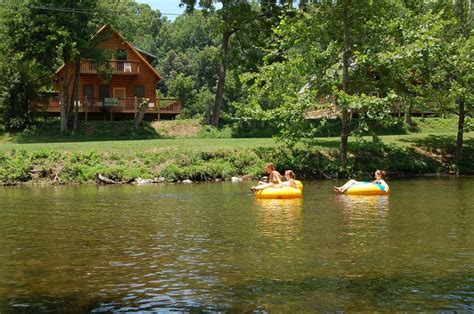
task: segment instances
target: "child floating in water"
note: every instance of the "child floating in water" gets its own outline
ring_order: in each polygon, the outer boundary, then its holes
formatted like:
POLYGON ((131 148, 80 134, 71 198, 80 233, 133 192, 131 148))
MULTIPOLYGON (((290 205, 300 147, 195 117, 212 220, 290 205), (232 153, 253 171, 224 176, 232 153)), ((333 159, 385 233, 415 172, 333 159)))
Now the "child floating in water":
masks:
MULTIPOLYGON (((385 171, 381 170, 377 170, 375 173, 375 177, 376 179, 371 182, 380 186, 382 190, 387 192, 389 191, 389 187, 387 183, 384 180, 386 173, 385 171)), ((339 193, 343 193, 347 191, 352 185, 362 183, 368 183, 366 182, 362 182, 352 179, 350 180, 340 187, 334 186, 334 191, 339 193)))
POLYGON ((282 186, 287 186, 295 188, 297 188, 297 185, 295 181, 296 178, 294 172, 291 170, 286 170, 285 173, 285 177, 287 181, 282 182, 282 186))
POLYGON ((250 188, 253 192, 264 189, 265 188, 275 186, 280 186, 282 183, 281 178, 282 178, 281 174, 277 171, 272 163, 269 163, 265 165, 265 171, 269 176, 268 183, 260 181, 257 186, 254 186, 250 188))

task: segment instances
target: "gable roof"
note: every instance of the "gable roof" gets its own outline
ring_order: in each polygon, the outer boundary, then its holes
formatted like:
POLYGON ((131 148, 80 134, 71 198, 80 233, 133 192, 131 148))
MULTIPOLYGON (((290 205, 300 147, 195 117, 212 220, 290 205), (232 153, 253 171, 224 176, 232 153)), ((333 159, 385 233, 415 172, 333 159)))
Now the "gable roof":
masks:
POLYGON ((143 54, 149 57, 154 60, 157 59, 157 56, 154 55, 139 48, 135 46, 134 47, 135 49, 142 54, 143 54))
MULTIPOLYGON (((111 27, 110 24, 105 24, 92 36, 91 40, 95 38, 96 38, 107 30, 112 32, 116 34, 130 50, 132 50, 137 56, 152 72, 158 79, 158 80, 162 80, 161 76, 139 51, 139 50, 132 45, 118 32, 111 27)), ((64 67, 64 63, 55 73, 58 74, 64 67)), ((156 58, 156 57, 141 50, 142 52, 147 54, 156 58)))

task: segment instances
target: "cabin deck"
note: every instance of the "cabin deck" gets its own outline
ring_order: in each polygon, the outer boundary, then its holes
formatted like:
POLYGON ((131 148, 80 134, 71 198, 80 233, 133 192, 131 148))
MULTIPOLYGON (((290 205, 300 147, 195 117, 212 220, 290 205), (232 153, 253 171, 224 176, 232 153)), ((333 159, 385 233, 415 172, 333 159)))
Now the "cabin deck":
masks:
MULTIPOLYGON (((109 114, 111 121, 114 116, 127 114, 135 116, 138 113, 143 102, 148 104, 144 115, 156 115, 158 120, 162 117, 173 118, 181 112, 182 106, 182 101, 178 99, 167 98, 143 99, 136 97, 130 98, 114 98, 96 99, 79 98, 78 103, 78 112, 84 114, 86 120, 88 119, 88 115, 100 113, 109 114)), ((60 113, 60 101, 58 96, 50 98, 49 102, 44 104, 38 103, 33 104, 33 108, 36 112, 50 114, 60 113)))

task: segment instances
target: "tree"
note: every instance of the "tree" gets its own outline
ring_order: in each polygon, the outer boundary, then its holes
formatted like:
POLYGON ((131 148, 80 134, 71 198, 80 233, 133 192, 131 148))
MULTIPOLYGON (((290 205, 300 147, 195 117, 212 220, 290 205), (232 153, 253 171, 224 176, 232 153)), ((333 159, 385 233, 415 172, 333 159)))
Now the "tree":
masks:
MULTIPOLYGON (((172 23, 165 23, 160 31, 160 46, 157 55, 157 70, 165 75, 165 80, 161 82, 158 87, 160 94, 166 97, 178 97, 185 100, 185 106, 181 116, 190 117, 202 115, 212 107, 212 95, 215 91, 219 61, 219 49, 216 40, 216 19, 211 16, 204 17, 202 12, 197 11, 177 17, 172 23)), ((210 119, 210 114, 205 117, 210 119)))
POLYGON ((463 159, 462 148, 464 140, 463 135, 466 130, 466 118, 474 114, 474 96, 473 92, 474 80, 474 65, 472 52, 474 51, 474 41, 472 36, 473 30, 473 10, 471 0, 456 0, 454 1, 440 1, 438 10, 443 14, 443 18, 450 22, 447 26, 447 31, 442 39, 445 44, 445 49, 439 57, 437 61, 440 79, 437 85, 437 94, 444 100, 443 107, 449 111, 455 113, 458 117, 455 155, 456 163, 460 164, 463 159))
POLYGON ((68 116, 70 105, 74 100, 73 94, 77 97, 77 85, 74 89, 74 78, 77 71, 82 54, 87 50, 92 35, 96 30, 96 25, 92 23, 94 10, 97 4, 96 0, 84 0, 79 2, 71 0, 26 0, 17 2, 18 14, 17 19, 10 19, 9 30, 13 36, 10 45, 11 51, 18 54, 21 62, 33 62, 39 68, 50 74, 51 82, 53 74, 60 64, 64 64, 63 75, 59 78, 61 87, 61 119, 60 128, 63 133, 67 130, 68 116))
POLYGON ((374 75, 372 61, 382 47, 379 43, 384 32, 384 21, 394 15, 397 7, 388 9, 391 4, 388 0, 380 2, 340 0, 342 1, 320 1, 306 5, 305 11, 290 12, 275 30, 280 42, 267 57, 267 64, 261 68, 259 74, 243 76, 244 82, 249 87, 251 115, 258 115, 260 108, 269 112, 264 115, 268 119, 277 120, 283 130, 283 137, 293 141, 305 137, 311 138, 318 131, 314 124, 305 117, 305 111, 311 108, 315 110, 328 112, 333 101, 341 120, 340 160, 346 161, 348 137, 351 133, 351 117, 353 113, 359 114, 360 128, 367 128, 369 120, 388 120, 391 97, 390 91, 380 84, 380 76, 374 75), (383 97, 370 97, 371 92, 380 90, 383 97), (273 55, 281 56, 274 61, 273 55))
POLYGON ((419 5, 414 7, 408 6, 401 7, 400 14, 386 23, 386 34, 383 41, 384 49, 378 53, 374 62, 377 73, 383 73, 385 84, 391 86, 398 96, 400 106, 405 112, 405 122, 412 127, 411 112, 414 108, 424 111, 429 108, 434 109, 434 101, 433 96, 436 92, 435 86, 439 86, 440 80, 444 80, 446 76, 441 72, 438 64, 446 55, 447 43, 444 39, 448 22, 441 13, 435 11, 428 5, 419 5))
POLYGON ((472 38, 472 32, 473 28, 472 23, 473 19, 472 14, 472 3, 468 0, 456 0, 454 10, 457 23, 454 24, 458 30, 454 46, 456 47, 455 51, 457 51, 455 63, 453 84, 452 90, 456 96, 458 120, 457 136, 456 143, 456 163, 461 163, 463 158, 462 153, 463 139, 463 135, 465 131, 465 123, 466 115, 472 114, 474 99, 473 89, 474 83, 474 67, 472 58, 472 54, 474 50, 474 42, 472 38))
POLYGON ((97 10, 101 21, 99 24, 107 23, 120 32, 123 36, 137 47, 153 54, 157 54, 162 46, 161 37, 161 29, 167 23, 166 19, 158 10, 154 10, 147 4, 140 4, 133 0, 123 0, 119 1, 113 0, 98 0, 97 10))
POLYGON ((7 129, 18 130, 25 128, 31 121, 31 103, 40 99, 41 92, 47 89, 50 76, 50 73, 44 65, 29 57, 28 52, 29 47, 24 47, 21 43, 21 36, 25 34, 28 30, 28 26, 23 18, 28 12, 25 1, 17 1, 7 6, 0 7, 0 19, 2 27, 0 29, 0 70, 3 74, 0 78, 0 118, 7 129))
MULTIPOLYGON (((212 1, 204 1, 200 0, 199 5, 209 14, 214 14, 217 18, 219 22, 219 30, 221 34, 220 57, 220 63, 218 73, 218 77, 214 104, 212 112, 211 124, 214 126, 219 126, 220 117, 223 106, 224 98, 224 93, 229 51, 231 37, 238 32, 248 29, 250 23, 256 20, 257 16, 251 5, 248 1, 241 1, 225 0, 215 1, 220 3, 221 7, 217 8, 212 1)), ((188 12, 192 12, 197 5, 196 0, 181 0, 182 5, 185 5, 188 12)))

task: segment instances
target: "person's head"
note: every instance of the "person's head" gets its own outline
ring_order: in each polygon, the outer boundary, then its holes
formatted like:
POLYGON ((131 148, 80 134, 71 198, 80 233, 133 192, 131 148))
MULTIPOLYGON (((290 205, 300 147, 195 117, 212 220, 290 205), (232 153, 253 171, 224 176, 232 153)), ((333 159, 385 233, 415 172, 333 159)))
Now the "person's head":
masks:
POLYGON ((386 173, 385 171, 381 170, 376 170, 375 175, 376 178, 379 179, 385 179, 386 173))
POLYGON ((275 165, 274 167, 273 163, 267 163, 265 166, 265 171, 269 174, 273 172, 274 170, 275 172, 275 165))
POLYGON ((294 179, 295 179, 295 175, 293 171, 291 170, 286 170, 285 173, 285 177, 287 180, 294 179))

